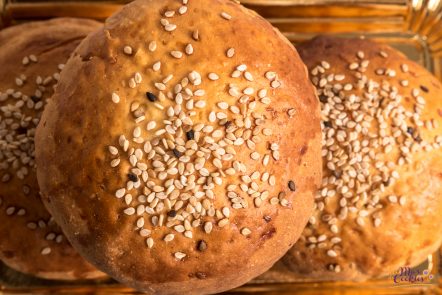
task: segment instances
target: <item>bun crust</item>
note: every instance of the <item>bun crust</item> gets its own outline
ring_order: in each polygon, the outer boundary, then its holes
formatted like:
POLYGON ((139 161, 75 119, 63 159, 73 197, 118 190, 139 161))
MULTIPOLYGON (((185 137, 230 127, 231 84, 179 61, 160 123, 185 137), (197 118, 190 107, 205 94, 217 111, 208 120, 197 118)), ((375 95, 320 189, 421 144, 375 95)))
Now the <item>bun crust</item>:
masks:
POLYGON ((438 249, 442 239, 442 162, 440 146, 442 142, 442 86, 437 79, 420 66, 389 46, 362 39, 342 39, 333 37, 321 36, 300 45, 298 49, 303 60, 308 67, 322 103, 323 136, 323 185, 317 195, 315 212, 301 238, 285 257, 284 262, 295 272, 301 276, 323 280, 360 280, 388 275, 405 266, 416 266, 438 249))
MULTIPOLYGON (((68 279, 93 278, 104 275, 82 259, 70 245, 45 208, 40 198, 36 174, 34 155, 34 138, 35 130, 47 99, 52 95, 54 86, 60 70, 59 64, 64 64, 75 48, 86 35, 100 25, 96 22, 76 19, 56 19, 49 21, 28 23, 0 31, 0 201, 0 259, 9 266, 19 271, 48 279, 68 279)), ((44 163, 40 163, 44 169, 44 163)))
POLYGON ((75 247, 96 266, 120 281, 140 290, 166 294, 192 294, 220 292, 240 285, 268 269, 294 244, 311 214, 313 195, 321 177, 320 148, 319 103, 302 63, 293 46, 265 20, 233 1, 221 0, 193 0, 183 6, 176 1, 141 1, 132 2, 107 21, 105 27, 88 37, 80 46, 62 74, 56 93, 45 112, 37 133, 38 163, 47 163, 47 167, 39 166, 38 176, 46 204, 75 247))

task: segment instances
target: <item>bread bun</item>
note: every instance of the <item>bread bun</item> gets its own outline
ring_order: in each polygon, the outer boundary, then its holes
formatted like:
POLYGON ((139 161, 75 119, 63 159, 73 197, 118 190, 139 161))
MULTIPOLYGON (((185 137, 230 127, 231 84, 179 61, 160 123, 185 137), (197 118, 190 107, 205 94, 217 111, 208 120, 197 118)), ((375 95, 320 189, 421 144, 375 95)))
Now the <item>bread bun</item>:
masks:
POLYGON ((266 270, 294 244, 312 212, 313 196, 321 176, 319 105, 305 68, 292 45, 265 20, 231 0, 192 0, 183 5, 177 1, 142 0, 130 3, 107 21, 105 27, 85 39, 65 68, 54 96, 47 109, 37 132, 38 176, 47 205, 76 248, 96 266, 120 281, 139 290, 167 294, 193 294, 218 292, 238 286, 266 270))
MULTIPOLYGON (((70 245, 60 229, 55 223, 41 201, 37 182, 34 155, 34 137, 36 128, 47 99, 51 96, 63 65, 80 41, 92 30, 98 28, 100 24, 92 21, 75 19, 55 19, 50 21, 26 23, 0 31, 0 125, 0 257, 3 262, 16 270, 47 279, 66 279, 93 278, 103 275, 84 260, 79 255, 70 245)), ((41 163, 43 169, 45 164, 41 163)))
POLYGON ((344 39, 333 37, 321 36, 300 45, 298 49, 303 60, 310 70, 311 79, 316 86, 322 104, 323 152, 323 184, 316 197, 315 211, 301 238, 285 257, 284 261, 297 274, 317 280, 359 280, 391 274, 406 266, 416 266, 437 249, 442 239, 442 153, 440 147, 442 140, 442 84, 423 68, 389 46, 362 39, 344 39))

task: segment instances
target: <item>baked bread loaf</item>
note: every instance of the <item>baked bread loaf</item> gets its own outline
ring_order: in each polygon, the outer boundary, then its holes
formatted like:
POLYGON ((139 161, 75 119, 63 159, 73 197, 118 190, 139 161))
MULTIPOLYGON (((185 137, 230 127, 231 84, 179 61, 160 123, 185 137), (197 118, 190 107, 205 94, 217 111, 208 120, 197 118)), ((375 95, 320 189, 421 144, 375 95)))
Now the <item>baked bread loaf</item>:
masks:
POLYGON ((41 201, 37 182, 34 155, 34 137, 36 128, 47 99, 52 95, 54 86, 59 78, 59 72, 70 55, 78 44, 89 32, 99 27, 99 23, 87 20, 71 19, 55 19, 50 21, 29 23, 8 28, 0 32, 0 188, 0 260, 16 270, 44 278, 53 279, 67 279, 92 278, 104 275, 82 259, 70 245, 60 229, 55 223, 41 201))
POLYGON ((223 0, 158 1, 141 0, 130 3, 107 21, 104 27, 84 40, 66 66, 52 101, 48 105, 37 132, 38 177, 46 204, 76 249, 99 268, 124 283, 143 291, 168 294, 194 294, 219 292, 242 284, 266 270, 294 244, 312 212, 313 196, 321 177, 319 103, 304 66, 292 45, 264 19, 233 1, 223 0))
POLYGON ((362 39, 343 39, 334 37, 320 36, 298 46, 301 57, 310 70, 312 83, 316 86, 322 107, 323 151, 323 177, 322 186, 316 197, 315 211, 300 239, 284 258, 284 262, 297 274, 318 280, 360 280, 392 274, 401 267, 417 265, 438 248, 442 239, 442 153, 440 147, 442 143, 442 87, 440 82, 423 68, 389 46, 362 39))

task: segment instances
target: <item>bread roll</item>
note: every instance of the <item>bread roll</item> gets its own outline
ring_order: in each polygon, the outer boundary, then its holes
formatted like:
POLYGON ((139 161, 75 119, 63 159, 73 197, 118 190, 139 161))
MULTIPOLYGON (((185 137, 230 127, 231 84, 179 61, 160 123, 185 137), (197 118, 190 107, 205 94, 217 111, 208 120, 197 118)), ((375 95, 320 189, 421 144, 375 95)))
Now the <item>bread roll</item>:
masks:
MULTIPOLYGON (((60 229, 45 208, 40 198, 36 174, 34 154, 34 137, 36 128, 47 100, 53 93, 53 89, 59 77, 59 73, 72 51, 88 33, 100 26, 98 22, 76 19, 55 19, 50 21, 32 22, 0 31, 0 195, 0 259, 9 266, 19 271, 49 279, 66 279, 93 278, 104 275, 82 259, 70 245, 60 229)), ((44 170, 45 162, 39 163, 44 170)))
POLYGON ((442 155, 440 147, 442 143, 442 87, 440 82, 423 68, 389 46, 362 39, 343 39, 335 37, 320 36, 300 45, 298 49, 303 60, 310 70, 310 77, 317 89, 322 105, 323 151, 323 177, 322 186, 316 197, 315 211, 300 239, 284 258, 285 263, 297 274, 316 280, 360 280, 392 274, 401 267, 417 265, 438 248, 442 239, 442 155))
POLYGON ((293 46, 265 20, 233 1, 224 0, 158 1, 139 0, 129 4, 107 21, 105 27, 86 38, 66 66, 53 99, 46 110, 37 133, 38 176, 46 204, 73 244, 92 263, 118 280, 142 291, 166 294, 192 294, 220 292, 240 285, 266 270, 294 244, 312 212, 313 195, 321 179, 319 102, 302 63, 293 46))

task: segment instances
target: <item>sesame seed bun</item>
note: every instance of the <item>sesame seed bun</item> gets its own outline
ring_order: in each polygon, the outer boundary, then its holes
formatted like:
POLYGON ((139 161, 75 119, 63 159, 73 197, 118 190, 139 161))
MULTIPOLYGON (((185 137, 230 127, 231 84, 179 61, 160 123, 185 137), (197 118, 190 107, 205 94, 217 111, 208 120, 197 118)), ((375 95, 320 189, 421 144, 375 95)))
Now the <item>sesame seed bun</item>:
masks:
POLYGON ((297 274, 317 280, 362 280, 391 274, 403 266, 416 266, 439 248, 442 238, 442 160, 440 146, 442 142, 442 85, 437 79, 420 66, 389 46, 362 39, 342 39, 334 37, 321 36, 300 45, 298 49, 303 60, 310 69, 311 79, 316 86, 322 104, 323 150, 323 184, 316 197, 316 209, 301 238, 285 257, 284 261, 297 274))
POLYGON ((8 28, 0 32, 0 124, 0 258, 7 265, 19 271, 48 279, 66 279, 93 278, 104 275, 83 259, 79 255, 70 245, 60 229, 55 223, 41 201, 37 182, 34 155, 34 138, 35 130, 47 99, 51 96, 61 68, 80 41, 100 24, 92 21, 73 19, 55 19, 50 21, 29 23, 8 28))
POLYGON ((140 290, 165 294, 192 294, 220 292, 242 284, 266 270, 294 244, 312 212, 313 194, 319 184, 321 172, 319 103, 305 69, 293 46, 265 20, 233 1, 222 0, 160 1, 134 1, 108 20, 105 27, 86 38, 65 68, 53 99, 46 110, 37 133, 37 151, 39 167, 39 178, 45 201, 75 247, 96 266, 120 281, 140 290))

